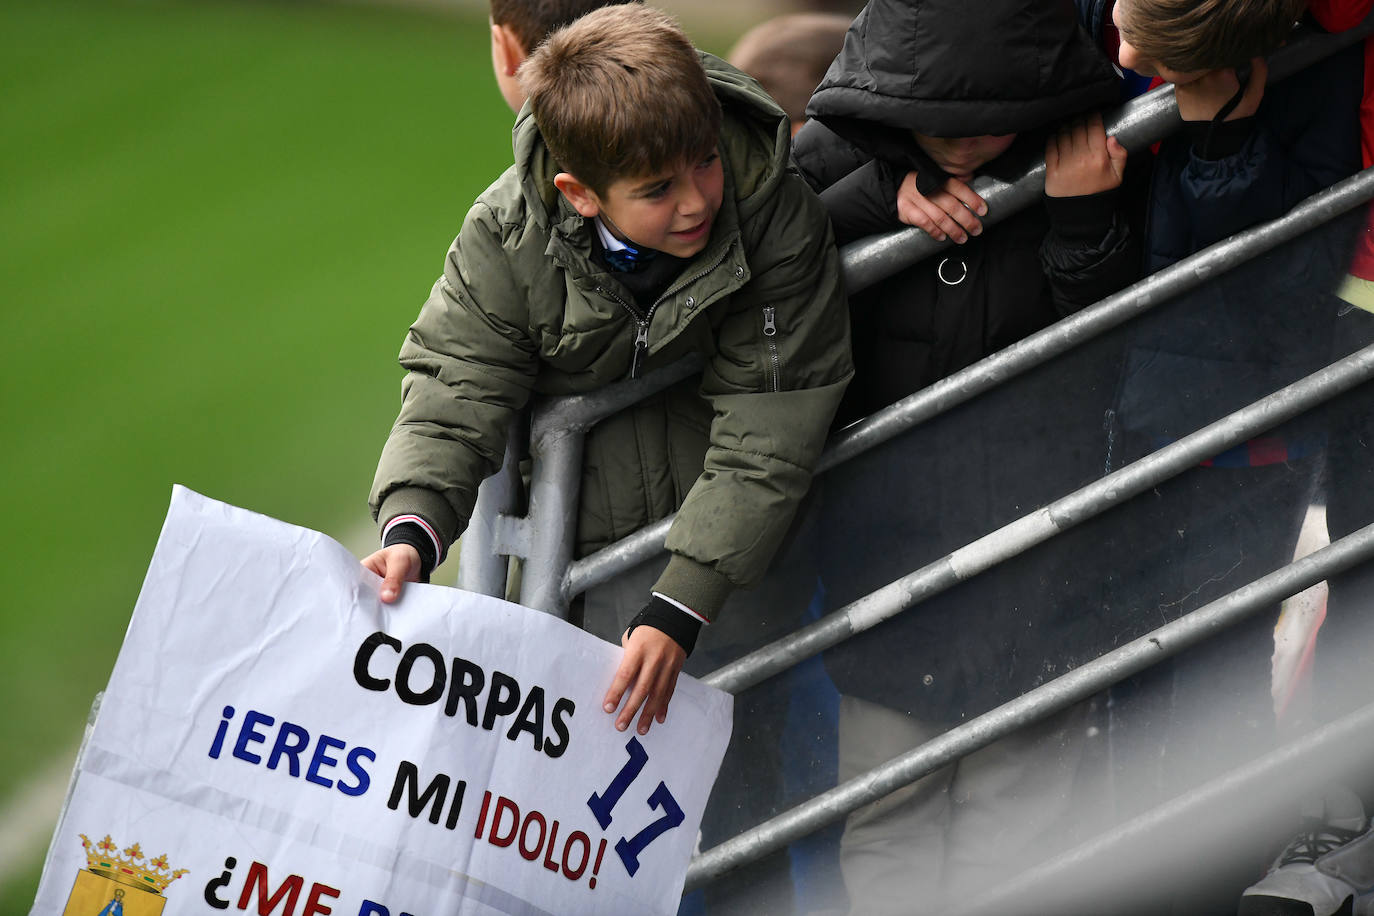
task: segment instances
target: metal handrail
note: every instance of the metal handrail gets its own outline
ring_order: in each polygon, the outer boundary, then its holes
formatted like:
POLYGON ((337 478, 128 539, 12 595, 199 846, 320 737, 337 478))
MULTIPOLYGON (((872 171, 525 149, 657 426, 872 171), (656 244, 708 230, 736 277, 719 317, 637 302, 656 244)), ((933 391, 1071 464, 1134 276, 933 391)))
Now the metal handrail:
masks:
MULTIPOLYGON (((1299 236, 1374 197, 1374 169, 1368 169, 1308 198, 1285 215, 1224 240, 1151 275, 1129 287, 903 399, 842 431, 827 447, 814 470, 818 474, 855 457, 972 398, 1057 357, 1203 283, 1299 236)), ((659 553, 675 514, 645 527, 618 542, 569 564, 564 594, 572 597, 659 553)))
POLYGON ((1357 386, 1374 378, 1374 348, 1373 344, 1065 496, 998 529, 792 633, 754 651, 702 678, 705 683, 735 694, 884 621, 953 586, 1119 504, 1124 501, 1357 386))
POLYGON ((570 563, 580 485, 579 466, 586 432, 599 421, 701 372, 703 362, 700 354, 692 354, 674 363, 645 374, 642 378, 622 381, 588 393, 544 400, 534 406, 529 421, 523 415, 515 418, 501 469, 482 482, 460 553, 459 588, 504 598, 507 581, 507 557, 548 556, 550 563, 528 565, 521 578, 520 602, 566 617, 567 601, 562 585, 563 572, 570 563), (528 511, 523 518, 512 514, 521 493, 519 463, 526 455, 535 459, 542 472, 532 476, 528 511))
POLYGON ((698 354, 650 372, 640 379, 627 380, 593 392, 550 400, 537 406, 531 425, 531 457, 542 472, 532 476, 528 521, 523 530, 528 548, 524 555, 540 561, 526 564, 521 581, 520 603, 566 618, 570 599, 563 584, 572 559, 580 494, 582 456, 586 433, 597 422, 700 372, 703 364, 698 354))
MULTIPOLYGON (((1374 557, 1374 527, 1373 523, 1289 565, 1275 571, 1133 641, 965 723, 863 775, 843 783, 695 857, 688 871, 686 887, 690 890, 805 836, 1028 724, 1045 719, 1158 662, 1176 654, 1255 613, 1270 607, 1314 584, 1374 557)), ((1374 346, 1368 352, 1374 364, 1374 346)))

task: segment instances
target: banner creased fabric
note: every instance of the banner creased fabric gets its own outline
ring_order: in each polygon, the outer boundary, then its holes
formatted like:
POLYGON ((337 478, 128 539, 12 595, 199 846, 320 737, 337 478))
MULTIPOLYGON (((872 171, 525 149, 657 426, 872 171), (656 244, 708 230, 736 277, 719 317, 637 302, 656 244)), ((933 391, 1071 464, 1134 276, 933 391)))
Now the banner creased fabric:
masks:
POLYGON ((666 722, 643 736, 617 730, 599 706, 622 651, 550 615, 458 589, 411 584, 394 606, 378 600, 379 580, 329 537, 212 500, 178 486, 100 710, 87 738, 44 868, 33 914, 136 916, 217 910, 310 916, 433 916, 447 914, 675 913, 704 807, 731 732, 732 697, 681 676, 666 722))

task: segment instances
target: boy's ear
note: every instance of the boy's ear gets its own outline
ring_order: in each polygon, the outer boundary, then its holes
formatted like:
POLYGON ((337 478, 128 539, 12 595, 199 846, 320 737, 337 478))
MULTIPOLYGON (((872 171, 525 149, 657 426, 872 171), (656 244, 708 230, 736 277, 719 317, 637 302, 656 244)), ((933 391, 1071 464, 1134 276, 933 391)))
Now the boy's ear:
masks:
POLYGON ((513 77, 519 67, 528 56, 521 42, 509 26, 500 24, 491 23, 493 62, 499 74, 508 77, 513 77))
POLYGON ((554 178, 554 184, 579 214, 586 218, 591 218, 597 216, 601 210, 599 198, 596 193, 570 173, 560 172, 554 178))

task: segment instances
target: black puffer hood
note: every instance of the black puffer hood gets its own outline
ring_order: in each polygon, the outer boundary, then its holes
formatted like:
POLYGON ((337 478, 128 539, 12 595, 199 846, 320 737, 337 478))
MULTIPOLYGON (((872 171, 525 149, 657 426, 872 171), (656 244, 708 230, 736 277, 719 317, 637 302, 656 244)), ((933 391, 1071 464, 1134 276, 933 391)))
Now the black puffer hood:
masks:
POLYGON ((842 49, 810 101, 806 112, 843 136, 859 141, 857 134, 871 136, 874 123, 942 138, 1029 132, 1071 115, 1117 102, 1119 79, 1111 64, 1079 26, 1073 0, 870 0, 848 30, 842 49), (851 122, 869 122, 860 128, 851 122))

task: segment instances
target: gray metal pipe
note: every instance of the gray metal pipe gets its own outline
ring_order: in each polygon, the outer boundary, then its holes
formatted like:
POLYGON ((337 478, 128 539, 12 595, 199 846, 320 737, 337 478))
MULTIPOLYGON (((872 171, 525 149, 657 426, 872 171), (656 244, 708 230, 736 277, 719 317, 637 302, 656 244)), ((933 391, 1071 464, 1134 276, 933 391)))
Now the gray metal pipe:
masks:
MULTIPOLYGON (((572 562, 580 491, 583 450, 587 431, 601 420, 702 371, 701 357, 691 356, 646 374, 643 378, 621 382, 590 393, 547 400, 535 408, 530 434, 532 467, 529 511, 519 541, 527 560, 521 573, 520 603, 567 619, 571 595, 563 588, 567 571, 572 562)), ((498 523, 517 520, 500 519, 494 529, 503 527, 498 523)), ((515 553, 514 544, 506 548, 515 553)))
POLYGON ((562 585, 572 559, 581 480, 581 466, 586 433, 597 422, 702 371, 701 356, 693 355, 651 372, 639 379, 628 380, 585 394, 549 399, 535 406, 530 424, 529 451, 532 463, 529 509, 525 520, 496 516, 490 521, 486 551, 503 542, 502 533, 518 526, 522 536, 503 540, 510 554, 528 558, 521 576, 520 603, 567 619, 569 598, 562 585))
POLYGON ((705 362, 699 353, 693 353, 675 362, 646 373, 641 378, 622 380, 591 392, 548 399, 537 408, 531 438, 552 434, 559 430, 573 429, 585 432, 598 422, 684 380, 700 374, 705 362))
POLYGON ((1264 223, 1217 243, 1147 277, 1129 287, 899 401, 873 415, 845 428, 831 443, 816 466, 818 473, 851 459, 970 399, 1085 343, 1203 283, 1312 230, 1374 197, 1374 168, 1370 168, 1308 198, 1280 218, 1264 223))
MULTIPOLYGON (((1124 678, 1176 654, 1255 613, 1374 556, 1374 528, 1373 524, 1153 631, 948 732, 855 779, 846 782, 696 857, 689 868, 686 887, 690 890, 783 847, 907 785, 954 760, 967 755, 1031 722, 1039 721, 1093 695, 1124 678)), ((1374 366, 1373 346, 1364 352, 1370 365, 1374 366)))
POLYGON ((750 653, 703 678, 706 683, 735 694, 799 662, 899 614, 904 610, 1127 500, 1133 496, 1338 395, 1374 377, 1374 348, 1373 344, 1092 483, 998 529, 783 638, 750 653))
POLYGON ((564 594, 569 598, 610 580, 619 574, 663 552, 667 534, 677 514, 674 514, 644 527, 634 533, 583 558, 574 561, 569 565, 563 586, 564 594))
MULTIPOLYGON (((842 263, 848 290, 853 294, 953 244, 947 240, 939 242, 914 227, 857 240, 842 250, 842 263)), ((1128 102, 1105 119, 1108 134, 1114 135, 1129 151, 1137 151, 1181 128, 1172 84, 1167 84, 1128 102)), ((1312 35, 1279 49, 1269 60, 1269 82, 1277 82, 1374 32, 1374 13, 1358 27, 1341 33, 1312 35)), ((988 214, 982 220, 985 226, 994 225, 1039 200, 1043 194, 1045 167, 1041 160, 1025 175, 1010 183, 984 176, 977 177, 971 186, 988 204, 988 214)))
POLYGON ((526 563, 521 576, 520 603, 567 619, 569 607, 562 586, 565 571, 572 558, 580 493, 582 457, 586 434, 584 430, 553 427, 541 421, 541 416, 537 411, 531 439, 531 457, 537 472, 532 474, 529 510, 530 562, 526 563))
POLYGON ((498 523, 501 517, 510 515, 516 511, 524 494, 519 465, 528 450, 528 418, 522 413, 512 419, 502 464, 498 471, 480 484, 472 516, 461 538, 457 586, 465 590, 504 599, 509 573, 509 559, 499 551, 498 523))
MULTIPOLYGON (((915 393, 840 432, 820 458, 815 472, 823 472, 911 429, 917 425, 1058 356, 1212 278, 1301 235, 1374 197, 1374 169, 1368 169, 1307 199, 1284 216, 1231 237, 1154 274, 1095 305, 1081 311, 915 393)), ((660 553, 674 516, 670 516, 569 565, 565 592, 569 596, 579 594, 660 553)))

